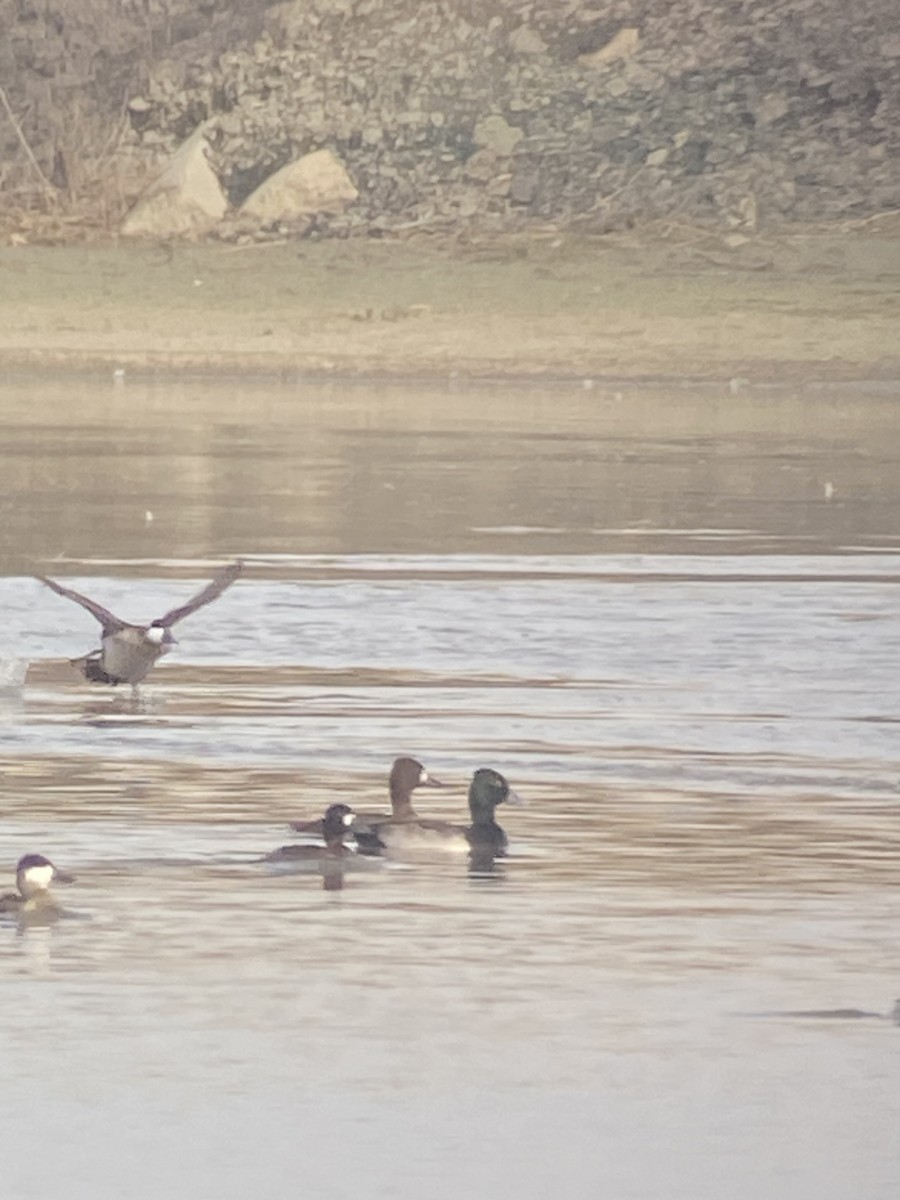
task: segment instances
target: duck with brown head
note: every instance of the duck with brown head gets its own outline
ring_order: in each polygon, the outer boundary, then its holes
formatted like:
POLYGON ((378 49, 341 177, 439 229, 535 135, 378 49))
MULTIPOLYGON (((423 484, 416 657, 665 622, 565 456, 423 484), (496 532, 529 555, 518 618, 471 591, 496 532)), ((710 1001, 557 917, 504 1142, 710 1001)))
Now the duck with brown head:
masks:
MULTIPOLYGON (((352 830, 361 851, 366 852, 365 843, 372 841, 367 836, 366 831, 371 824, 392 821, 402 822, 419 819, 412 802, 412 792, 420 787, 439 788, 444 786, 440 781, 431 776, 420 761, 406 756, 395 759, 389 777, 389 790, 391 805, 391 814, 357 813, 352 830)), ((323 821, 319 820, 291 822, 289 827, 296 832, 318 836, 323 835, 323 821)), ((372 842, 371 851, 378 852, 378 845, 372 842)))

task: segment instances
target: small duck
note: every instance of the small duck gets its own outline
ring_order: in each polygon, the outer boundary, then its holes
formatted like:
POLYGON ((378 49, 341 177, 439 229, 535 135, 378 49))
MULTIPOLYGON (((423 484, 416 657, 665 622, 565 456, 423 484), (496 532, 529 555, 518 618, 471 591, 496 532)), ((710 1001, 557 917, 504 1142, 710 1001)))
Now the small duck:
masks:
POLYGON ((72 661, 89 681, 115 685, 126 683, 135 691, 159 658, 170 651, 176 640, 171 632, 172 626, 218 598, 242 574, 243 562, 237 561, 219 570, 208 585, 190 600, 146 625, 136 625, 123 621, 97 602, 48 578, 38 577, 40 581, 60 595, 77 603, 87 610, 101 625, 101 648, 72 661))
POLYGON ((501 774, 491 768, 480 768, 474 773, 469 789, 468 800, 472 824, 467 827, 443 821, 426 819, 366 821, 364 829, 354 830, 362 852, 373 852, 368 847, 373 844, 375 852, 422 851, 477 852, 501 858, 506 852, 508 844, 506 834, 496 821, 495 809, 502 802, 523 803, 501 774))
POLYGON ((283 846, 265 856, 262 861, 283 864, 299 864, 304 863, 325 865, 330 861, 353 857, 355 852, 344 844, 344 839, 354 822, 355 814, 350 807, 342 803, 330 805, 320 823, 324 845, 303 844, 283 846))
MULTIPOLYGON (((419 787, 439 788, 445 786, 429 774, 420 761, 410 757, 399 757, 393 763, 389 778, 389 790, 392 814, 356 814, 353 832, 362 851, 369 847, 369 852, 379 852, 379 842, 366 832, 372 824, 393 821, 416 821, 418 817, 412 803, 412 792, 419 787)), ((323 824, 321 820, 292 822, 289 827, 296 832, 323 835, 323 824)))
POLYGON ((49 859, 39 854, 27 854, 18 861, 16 872, 16 884, 18 891, 0 896, 0 913, 12 914, 22 918, 35 913, 60 913, 59 906, 49 890, 51 882, 74 883, 74 877, 56 867, 49 859))

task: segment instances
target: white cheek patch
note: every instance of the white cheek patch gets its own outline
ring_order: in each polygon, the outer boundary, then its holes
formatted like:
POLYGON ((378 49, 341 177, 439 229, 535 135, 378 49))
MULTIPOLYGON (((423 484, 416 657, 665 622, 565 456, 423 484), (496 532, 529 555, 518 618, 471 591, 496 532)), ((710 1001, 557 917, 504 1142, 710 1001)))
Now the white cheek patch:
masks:
POLYGON ((147 640, 158 646, 162 644, 165 634, 165 630, 160 627, 150 627, 145 634, 147 640))
POLYGON ((28 868, 25 873, 25 880, 31 887, 42 889, 47 889, 52 881, 54 873, 54 868, 49 864, 45 864, 38 866, 33 866, 28 868))
POLYGON ((428 782, 429 778, 427 771, 423 768, 420 773, 419 778, 419 784, 424 784, 428 782))
POLYGON ((352 826, 355 818, 355 813, 350 812, 343 815, 343 822, 346 827, 352 826))

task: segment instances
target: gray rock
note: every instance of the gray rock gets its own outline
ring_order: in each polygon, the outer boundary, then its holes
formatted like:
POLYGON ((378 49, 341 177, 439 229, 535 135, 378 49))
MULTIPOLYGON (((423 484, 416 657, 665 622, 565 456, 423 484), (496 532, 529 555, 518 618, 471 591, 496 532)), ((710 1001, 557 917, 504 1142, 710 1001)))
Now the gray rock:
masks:
POLYGON ((514 171, 510 184, 509 197, 512 202, 519 205, 527 205, 531 203, 537 190, 538 182, 538 174, 536 169, 530 168, 518 169, 514 171))
POLYGON ((504 172, 496 175, 488 181, 486 188, 486 192, 489 197, 500 198, 508 196, 511 184, 512 174, 508 172, 504 172))
POLYGON ((509 47, 514 53, 522 55, 533 55, 542 54, 547 51, 547 45, 537 32, 526 25, 521 25, 510 33, 508 40, 509 47))
POLYGON ((790 103, 785 95, 777 93, 770 93, 762 98, 755 110, 754 114, 758 126, 765 127, 770 125, 786 116, 790 110, 790 103))
POLYGON ((481 182, 486 182, 496 175, 498 171, 498 156, 492 151, 485 148, 474 153, 466 162, 464 168, 464 174, 469 179, 481 182))
POLYGON ((476 123, 473 133, 473 140, 476 145, 490 151, 499 156, 508 156, 512 154, 523 136, 522 130, 509 125, 500 114, 492 114, 483 118, 476 123))

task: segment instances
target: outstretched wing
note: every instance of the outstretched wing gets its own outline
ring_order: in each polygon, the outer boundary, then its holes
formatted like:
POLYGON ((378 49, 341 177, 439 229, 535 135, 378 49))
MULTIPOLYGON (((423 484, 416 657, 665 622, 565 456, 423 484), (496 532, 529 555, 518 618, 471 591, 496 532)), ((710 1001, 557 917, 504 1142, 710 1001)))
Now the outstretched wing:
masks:
POLYGON ((119 619, 107 609, 93 600, 46 577, 38 577, 38 579, 56 593, 75 602, 84 608, 101 624, 104 635, 117 632, 126 627, 126 623, 119 619))
POLYGON ((243 569, 243 562, 239 560, 221 569, 204 589, 186 603, 170 611, 160 618, 153 621, 154 626, 168 629, 197 610, 218 598, 240 575, 243 569))

